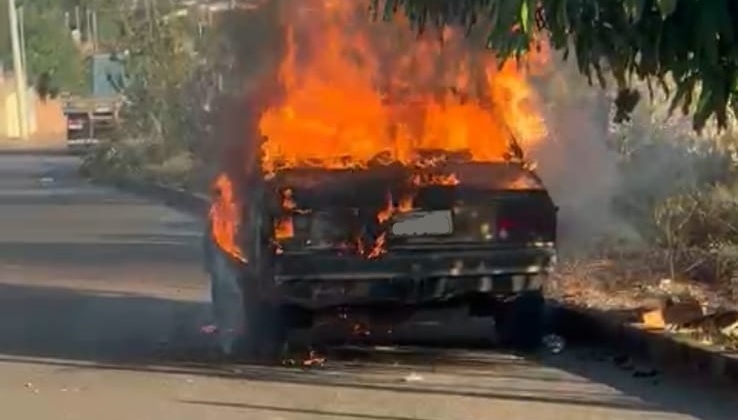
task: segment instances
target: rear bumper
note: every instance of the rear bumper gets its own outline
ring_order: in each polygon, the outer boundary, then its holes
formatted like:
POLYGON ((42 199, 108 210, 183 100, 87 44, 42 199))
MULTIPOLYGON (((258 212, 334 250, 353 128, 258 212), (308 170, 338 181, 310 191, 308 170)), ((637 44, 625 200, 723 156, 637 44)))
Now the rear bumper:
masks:
POLYGON ((276 259, 274 276, 279 299, 288 303, 315 309, 323 307, 383 303, 418 304, 447 301, 472 293, 509 294, 541 289, 546 276, 552 269, 556 261, 555 247, 551 245, 501 249, 438 250, 432 251, 405 250, 394 251, 374 260, 368 260, 343 256, 308 253, 285 254, 276 259))
POLYGON ((100 140, 96 138, 68 138, 66 143, 70 146, 85 146, 99 144, 100 140))

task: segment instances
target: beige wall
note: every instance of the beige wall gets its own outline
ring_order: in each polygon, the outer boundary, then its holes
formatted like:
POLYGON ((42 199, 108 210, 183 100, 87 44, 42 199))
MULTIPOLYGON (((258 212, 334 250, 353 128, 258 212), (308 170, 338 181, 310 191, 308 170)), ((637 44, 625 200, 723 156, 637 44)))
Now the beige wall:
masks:
POLYGON ((49 99, 44 101, 37 98, 35 101, 35 108, 34 110, 36 122, 36 134, 44 137, 48 136, 61 135, 66 136, 66 119, 63 113, 63 109, 62 102, 57 99, 49 99))
MULTIPOLYGON (((17 99, 15 91, 10 91, 5 93, 3 100, 4 102, 4 111, 2 127, 4 129, 2 135, 12 138, 20 136, 19 123, 19 118, 17 106, 17 99)), ((36 130, 36 121, 32 105, 34 101, 29 97, 29 110, 28 114, 29 122, 29 134, 34 134, 36 130)))
POLYGON ((5 98, 6 94, 2 89, 2 84, 0 84, 0 137, 3 137, 5 132, 7 131, 5 127, 6 123, 6 109, 5 98))
MULTIPOLYGON (((38 98, 33 89, 29 87, 28 100, 29 135, 34 136, 52 137, 65 135, 66 123, 62 109, 61 101, 49 99, 45 101, 38 98)), ((17 110, 17 100, 15 92, 13 79, 6 77, 0 83, 0 137, 19 137, 19 118, 17 110)))

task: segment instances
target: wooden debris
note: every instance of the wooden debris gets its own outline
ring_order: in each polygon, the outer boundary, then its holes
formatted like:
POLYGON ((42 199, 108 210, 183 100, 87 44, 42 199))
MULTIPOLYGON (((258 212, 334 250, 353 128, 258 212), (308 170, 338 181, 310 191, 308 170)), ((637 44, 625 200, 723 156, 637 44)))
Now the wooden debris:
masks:
POLYGON ((698 300, 690 296, 681 296, 679 297, 670 297, 666 300, 663 311, 663 316, 664 320, 667 325, 681 325, 695 320, 704 316, 702 305, 698 300))
POLYGON ((644 308, 641 313, 641 321, 644 327, 650 329, 665 329, 669 327, 683 325, 704 316, 701 303, 692 297, 669 297, 663 300, 662 304, 644 308))
POLYGON ((663 312, 661 308, 651 310, 647 311, 642 314, 642 323, 645 328, 650 329, 663 329, 666 327, 666 323, 664 319, 663 312))

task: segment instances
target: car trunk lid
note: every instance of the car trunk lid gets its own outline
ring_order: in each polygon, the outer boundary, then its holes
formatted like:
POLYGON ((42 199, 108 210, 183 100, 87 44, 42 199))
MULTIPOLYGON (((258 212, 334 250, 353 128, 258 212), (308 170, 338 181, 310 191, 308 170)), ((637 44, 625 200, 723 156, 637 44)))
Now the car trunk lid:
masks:
POLYGON ((445 176, 452 172, 458 182, 417 186, 407 182, 413 177, 412 171, 402 167, 385 167, 378 170, 348 171, 304 170, 284 173, 270 182, 275 200, 271 207, 276 227, 289 222, 291 234, 278 237, 280 252, 306 252, 327 251, 377 258, 388 252, 408 252, 457 247, 507 247, 555 241, 555 208, 548 195, 534 174, 517 165, 500 163, 496 164, 467 165, 448 168, 433 176, 445 176), (285 200, 293 204, 285 206, 285 200))

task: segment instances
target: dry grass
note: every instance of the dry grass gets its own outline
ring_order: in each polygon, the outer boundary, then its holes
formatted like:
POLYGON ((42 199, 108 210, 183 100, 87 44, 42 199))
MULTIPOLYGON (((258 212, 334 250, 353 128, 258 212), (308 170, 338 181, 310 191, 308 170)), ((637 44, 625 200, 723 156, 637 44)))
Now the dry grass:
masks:
POLYGON ((548 291, 551 296, 564 302, 583 307, 604 310, 616 310, 649 306, 655 301, 674 296, 695 298, 708 310, 717 308, 738 307, 738 300, 734 296, 734 285, 726 278, 710 279, 709 281, 696 275, 699 271, 694 268, 710 264, 709 256, 702 252, 700 260, 694 255, 687 255, 678 265, 677 275, 672 278, 666 251, 656 249, 621 252, 614 250, 602 253, 596 257, 564 260, 560 264, 548 291))

